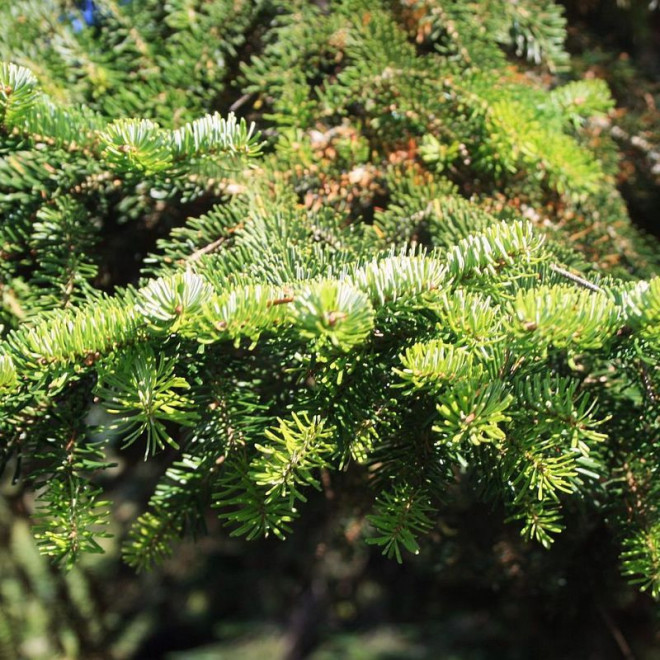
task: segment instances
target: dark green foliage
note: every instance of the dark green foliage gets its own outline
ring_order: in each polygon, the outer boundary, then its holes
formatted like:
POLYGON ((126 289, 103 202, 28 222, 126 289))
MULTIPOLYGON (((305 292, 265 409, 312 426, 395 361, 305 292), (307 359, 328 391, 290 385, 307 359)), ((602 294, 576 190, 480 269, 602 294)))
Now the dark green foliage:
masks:
POLYGON ((167 455, 147 509, 134 523, 123 555, 132 566, 146 567, 168 555, 179 537, 204 531, 204 514, 212 507, 233 534, 254 537, 295 533, 300 511, 332 470, 355 474, 360 535, 400 561, 440 525, 444 507, 458 485, 501 508, 526 539, 551 547, 577 503, 609 525, 620 546, 624 574, 657 597, 660 592, 658 433, 660 429, 660 286, 657 245, 633 229, 615 185, 616 146, 608 134, 612 101, 601 80, 576 80, 548 89, 570 62, 563 48, 564 18, 554 2, 367 2, 347 0, 323 8, 309 2, 98 3, 98 24, 75 32, 67 21, 67 3, 19 3, 4 11, 8 47, 0 71, 0 260, 3 338, 0 348, 0 429, 4 463, 22 458, 18 476, 29 487, 40 488, 36 533, 44 552, 69 566, 82 551, 97 551, 108 509, 100 496, 104 470, 134 444, 148 462, 167 455), (118 250, 128 254, 129 274, 120 278, 110 265, 118 250), (226 112, 230 104, 264 130, 226 112), (151 240, 135 246, 130 239, 145 233, 151 240))

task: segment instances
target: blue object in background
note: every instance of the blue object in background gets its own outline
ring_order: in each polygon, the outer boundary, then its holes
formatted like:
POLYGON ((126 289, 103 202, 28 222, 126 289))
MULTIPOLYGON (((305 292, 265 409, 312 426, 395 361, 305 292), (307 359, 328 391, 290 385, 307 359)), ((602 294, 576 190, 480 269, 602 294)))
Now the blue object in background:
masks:
MULTIPOLYGON (((73 29, 74 33, 78 33, 87 27, 92 26, 97 24, 97 20, 99 16, 99 11, 95 4, 94 0, 82 0, 77 3, 82 15, 82 19, 70 13, 64 16, 60 16, 59 20, 64 21, 68 19, 73 29)), ((125 5, 130 4, 131 0, 120 0, 119 5, 125 5)))
POLYGON ((80 7, 82 15, 82 20, 77 17, 71 19, 71 24, 74 32, 77 33, 83 30, 87 26, 92 26, 95 22, 96 7, 93 0, 84 0, 80 7))
POLYGON ((96 9, 93 0, 85 0, 83 4, 82 12, 85 22, 89 25, 94 25, 94 16, 96 9))

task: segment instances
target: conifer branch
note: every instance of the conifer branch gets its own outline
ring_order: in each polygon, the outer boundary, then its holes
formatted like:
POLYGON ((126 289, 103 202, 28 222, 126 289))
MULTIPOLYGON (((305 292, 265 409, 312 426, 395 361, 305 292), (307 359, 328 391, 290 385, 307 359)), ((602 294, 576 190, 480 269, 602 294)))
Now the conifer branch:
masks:
POLYGON ((65 13, 41 36, 35 3, 20 4, 31 40, 20 39, 15 18, 0 21, 0 431, 3 465, 18 457, 20 480, 40 491, 36 530, 43 552, 66 565, 99 548, 109 515, 98 481, 110 447, 140 446, 148 462, 160 451, 172 456, 130 533, 124 559, 139 569, 163 560, 183 534, 201 534, 210 507, 233 535, 287 537, 309 496, 333 470, 351 470, 373 492, 355 505, 369 522, 367 541, 399 561, 422 547, 454 490, 501 502, 524 538, 550 547, 558 533, 576 533, 570 502, 578 501, 621 539, 623 572, 641 588, 660 598, 657 465, 660 299, 657 256, 631 225, 613 177, 613 143, 590 133, 594 121, 608 121, 613 99, 602 80, 553 81, 554 89, 525 72, 530 63, 550 74, 566 67, 565 18, 556 2, 485 0, 479 3, 347 1, 325 7, 303 2, 235 3, 221 0, 201 3, 104 3, 91 31, 65 13), (604 274, 592 282, 583 276, 589 261, 604 274), (234 116, 239 109, 256 124, 234 116))

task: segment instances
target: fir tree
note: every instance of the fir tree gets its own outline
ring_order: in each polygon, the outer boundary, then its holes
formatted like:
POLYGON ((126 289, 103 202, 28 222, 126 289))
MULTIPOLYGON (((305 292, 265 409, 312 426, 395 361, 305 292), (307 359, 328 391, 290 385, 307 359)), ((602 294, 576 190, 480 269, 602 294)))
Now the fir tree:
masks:
POLYGON ((341 1, 322 6, 305 2, 97 2, 82 15, 68 2, 22 1, 2 10, 0 57, 0 270, 2 281, 0 364, 2 463, 27 487, 38 491, 34 530, 43 552, 70 567, 83 552, 98 552, 111 510, 100 484, 114 453, 138 444, 147 461, 164 452, 175 453, 126 541, 125 559, 141 569, 165 557, 182 534, 201 530, 205 510, 212 506, 233 535, 292 535, 301 508, 326 471, 352 471, 357 477, 364 539, 400 561, 434 529, 454 483, 468 484, 480 499, 502 503, 524 537, 549 548, 564 529, 567 511, 578 504, 608 523, 619 541, 623 572, 643 589, 660 596, 659 444, 660 414, 660 291, 657 244, 632 228, 616 184, 617 151, 609 132, 612 102, 604 82, 569 79, 562 11, 554 2, 341 1), (117 251, 141 257, 134 266, 117 251))

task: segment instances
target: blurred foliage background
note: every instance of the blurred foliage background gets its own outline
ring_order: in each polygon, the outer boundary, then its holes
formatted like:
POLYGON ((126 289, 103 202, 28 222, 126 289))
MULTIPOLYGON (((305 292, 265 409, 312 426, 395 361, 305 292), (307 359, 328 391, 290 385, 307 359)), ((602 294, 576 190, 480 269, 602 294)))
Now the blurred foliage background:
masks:
MULTIPOLYGON (((172 557, 152 572, 138 574, 120 562, 117 540, 138 506, 147 500, 159 463, 171 459, 166 451, 158 460, 142 463, 139 455, 119 466, 106 484, 116 503, 115 539, 105 540, 105 555, 88 557, 68 574, 62 574, 37 553, 27 522, 32 502, 11 481, 11 470, 4 478, 0 503, 0 658, 50 659, 55 658, 148 659, 275 658, 508 658, 660 658, 659 608, 618 579, 603 580, 601 567, 614 563, 606 529, 594 525, 578 507, 570 513, 581 533, 561 536, 552 553, 523 546, 516 529, 505 530, 495 522, 503 516, 475 503, 468 493, 457 493, 442 529, 420 554, 401 565, 382 557, 379 550, 355 543, 350 520, 332 520, 347 508, 335 506, 331 500, 351 491, 351 474, 339 475, 309 503, 296 533, 286 544, 271 540, 248 542, 228 538, 212 515, 207 520, 209 535, 180 545, 172 557)), ((660 202, 660 11, 646 0, 577 0, 565 2, 569 24, 569 47, 577 74, 606 78, 618 103, 615 138, 625 154, 618 181, 635 223, 660 236, 657 212, 660 202)))
POLYGON ((564 3, 569 21, 567 46, 573 55, 572 63, 577 73, 606 79, 617 102, 617 128, 615 136, 624 155, 621 163, 619 184, 632 218, 637 224, 656 235, 660 235, 660 224, 657 211, 660 205, 660 111, 658 104, 660 89, 660 9, 657 4, 643 0, 578 0, 564 3))
MULTIPOLYGON (((560 536, 552 553, 523 544, 515 528, 504 532, 498 522, 500 514, 475 503, 470 492, 459 493, 440 533, 418 555, 399 565, 350 537, 333 519, 337 509, 319 493, 300 522, 300 532, 290 541, 265 540, 249 542, 227 538, 217 527, 217 518, 209 516, 209 535, 194 542, 184 542, 162 566, 138 575, 119 561, 117 545, 110 539, 104 555, 89 556, 66 575, 40 557, 21 511, 21 498, 8 497, 0 512, 3 544, 0 621, 0 658, 15 658, 17 647, 24 658, 84 658, 257 659, 265 657, 378 658, 657 658, 657 612, 650 600, 629 587, 605 568, 615 560, 605 528, 593 526, 581 511, 572 512, 583 533, 560 536)), ((117 508, 117 537, 121 537, 121 517, 131 515, 133 493, 124 492, 117 508)), ((351 484, 333 483, 335 493, 351 484)), ((118 484, 116 496, 125 488, 118 484)))

